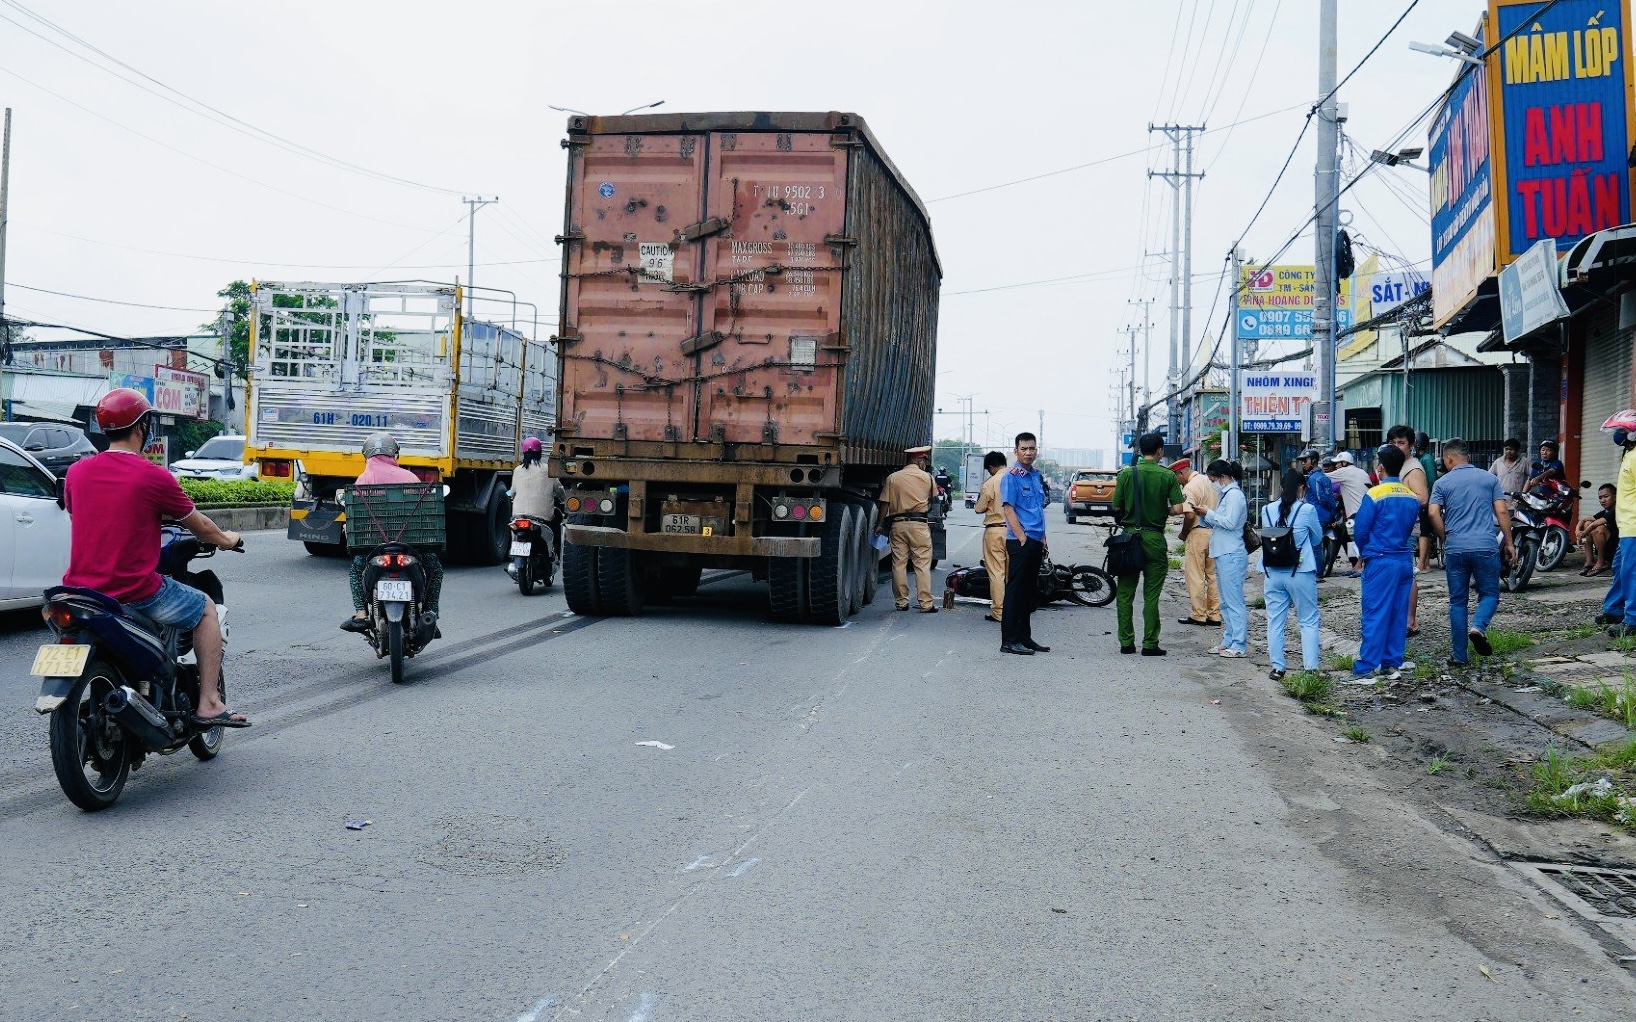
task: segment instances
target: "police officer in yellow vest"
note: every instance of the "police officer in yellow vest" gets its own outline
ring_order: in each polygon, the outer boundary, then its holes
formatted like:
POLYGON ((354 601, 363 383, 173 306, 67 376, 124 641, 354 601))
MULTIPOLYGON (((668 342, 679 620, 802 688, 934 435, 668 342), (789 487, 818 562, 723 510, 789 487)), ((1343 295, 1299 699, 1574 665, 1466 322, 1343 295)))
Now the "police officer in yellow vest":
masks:
POLYGON ((931 573, 932 545, 928 511, 935 494, 935 482, 926 469, 932 449, 929 445, 907 448, 909 463, 888 477, 879 500, 881 515, 880 533, 889 535, 893 572, 893 589, 897 611, 905 611, 910 607, 907 569, 912 561, 919 597, 919 608, 922 613, 935 613, 937 609, 932 596, 931 573))

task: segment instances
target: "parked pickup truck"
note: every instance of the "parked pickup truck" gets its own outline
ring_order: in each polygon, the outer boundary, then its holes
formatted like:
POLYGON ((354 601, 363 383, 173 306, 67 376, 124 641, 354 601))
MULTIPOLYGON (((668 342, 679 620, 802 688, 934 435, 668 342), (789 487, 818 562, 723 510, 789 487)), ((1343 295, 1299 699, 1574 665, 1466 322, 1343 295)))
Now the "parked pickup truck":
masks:
POLYGON ((1117 473, 1112 471, 1094 470, 1078 470, 1073 475, 1064 498, 1064 512, 1066 521, 1071 524, 1076 522, 1078 515, 1111 515, 1113 511, 1113 497, 1117 473))

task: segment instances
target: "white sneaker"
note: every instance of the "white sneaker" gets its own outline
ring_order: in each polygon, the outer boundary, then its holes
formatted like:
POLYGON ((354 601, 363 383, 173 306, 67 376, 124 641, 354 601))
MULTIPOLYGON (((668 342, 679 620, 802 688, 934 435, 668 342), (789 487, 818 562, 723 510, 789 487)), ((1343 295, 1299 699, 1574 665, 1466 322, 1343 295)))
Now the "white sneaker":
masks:
POLYGON ((1210 648, 1207 653, 1211 655, 1218 655, 1218 656, 1227 651, 1227 647, 1219 644, 1210 648))
POLYGON ((1400 680, 1401 676, 1401 672, 1399 668, 1381 666, 1375 671, 1374 676, 1377 680, 1393 681, 1400 680))
POLYGON ((1400 671, 1412 674, 1417 669, 1417 665, 1414 661, 1405 660, 1398 668, 1400 671))

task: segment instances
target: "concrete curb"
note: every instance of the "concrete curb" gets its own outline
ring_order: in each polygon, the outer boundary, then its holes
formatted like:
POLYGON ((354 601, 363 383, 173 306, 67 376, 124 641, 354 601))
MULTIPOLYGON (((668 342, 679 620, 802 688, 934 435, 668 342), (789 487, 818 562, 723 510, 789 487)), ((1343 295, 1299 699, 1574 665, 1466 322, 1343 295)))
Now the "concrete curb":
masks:
POLYGON ((1569 706, 1561 696, 1561 684, 1521 669, 1517 673, 1545 691, 1530 693, 1477 678, 1446 675, 1455 685, 1472 693, 1488 698, 1549 730, 1589 749, 1632 740, 1636 735, 1614 720, 1569 706))
POLYGON ((286 505, 250 507, 207 509, 202 512, 222 529, 239 532, 287 528, 290 508, 286 505))

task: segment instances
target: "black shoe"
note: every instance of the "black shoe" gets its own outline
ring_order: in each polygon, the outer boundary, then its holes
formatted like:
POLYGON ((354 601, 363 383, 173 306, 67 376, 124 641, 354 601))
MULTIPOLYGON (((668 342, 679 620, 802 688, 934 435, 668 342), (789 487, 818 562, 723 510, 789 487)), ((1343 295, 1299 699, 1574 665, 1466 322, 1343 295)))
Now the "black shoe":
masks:
POLYGON ((1177 620, 1179 624, 1187 625, 1204 626, 1210 622, 1194 619, 1190 617, 1185 617, 1177 620))
POLYGON ((909 608, 906 604, 905 606, 901 606, 894 608, 899 612, 906 612, 909 608))
POLYGON ((1220 619, 1207 619, 1205 623, 1208 626, 1217 627, 1221 627, 1223 623, 1220 619))
POLYGON ((1144 647, 1140 654, 1144 656, 1167 656, 1167 651, 1159 647, 1148 648, 1144 647))
POLYGON ((1137 653, 1137 648, 1133 645, 1124 645, 1120 647, 1120 654, 1131 655, 1137 653))
POLYGON ((920 612, 926 614, 934 614, 938 612, 938 608, 934 605, 929 607, 924 607, 920 608, 920 612))
POLYGON ((1001 650, 1004 653, 1019 655, 1034 655, 1034 650, 1022 644, 1014 643, 1015 644, 1002 645, 1001 650))
POLYGON ((1034 642, 1032 639, 1028 639, 1020 643, 1037 653, 1047 653, 1051 651, 1051 647, 1034 642))
POLYGON ((1597 626, 1604 626, 1618 623, 1623 618, 1616 618, 1610 615, 1603 613, 1598 613, 1593 620, 1593 624, 1597 626))
POLYGON ((1486 635, 1480 630, 1473 628, 1467 633, 1470 644, 1478 654, 1485 657, 1491 655, 1493 651, 1492 645, 1486 635))
POLYGON ((1607 629, 1606 634, 1611 638, 1617 639, 1632 636, 1636 636, 1636 626, 1625 625, 1621 624, 1615 624, 1607 629))
POLYGON ((341 629, 349 632, 360 633, 365 633, 371 630, 371 622, 366 618, 349 617, 340 625, 341 629))
POLYGON ((1276 682, 1283 680, 1286 675, 1286 670, 1274 668, 1269 673, 1269 679, 1276 682))

